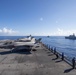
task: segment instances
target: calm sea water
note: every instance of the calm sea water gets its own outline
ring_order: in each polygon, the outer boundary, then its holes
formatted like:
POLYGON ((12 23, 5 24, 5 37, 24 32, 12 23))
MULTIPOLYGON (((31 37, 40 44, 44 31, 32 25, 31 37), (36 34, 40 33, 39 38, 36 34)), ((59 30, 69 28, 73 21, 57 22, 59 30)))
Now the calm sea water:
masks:
MULTIPOLYGON (((42 42, 45 44, 51 45, 49 46, 52 47, 56 47, 57 51, 61 52, 60 53, 64 52, 65 55, 70 59, 72 59, 74 56, 76 59, 76 40, 71 40, 67 39, 66 40, 64 36, 52 36, 48 38, 49 37, 43 36, 45 37, 40 37, 42 38, 42 42)), ((38 38, 38 37, 37 36, 37 38, 38 38)))
MULTIPOLYGON (((43 36, 35 36, 36 39, 41 38, 42 38, 42 42, 45 44, 51 45, 49 46, 52 47, 56 47, 57 51, 61 52, 65 52, 63 53, 70 58, 76 57, 76 40, 71 40, 67 39, 66 40, 64 36, 52 36, 48 38, 49 37, 43 36)), ((9 39, 15 40, 16 39, 25 37, 27 36, 0 36, 0 40, 9 39)))

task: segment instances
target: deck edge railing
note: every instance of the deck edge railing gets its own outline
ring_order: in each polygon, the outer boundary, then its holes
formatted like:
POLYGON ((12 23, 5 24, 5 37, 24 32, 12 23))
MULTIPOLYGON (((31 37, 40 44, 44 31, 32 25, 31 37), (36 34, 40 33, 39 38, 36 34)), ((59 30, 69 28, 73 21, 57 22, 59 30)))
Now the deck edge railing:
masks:
POLYGON ((76 68, 76 64, 75 57, 71 58, 73 59, 71 60, 67 57, 66 56, 63 52, 61 53, 55 49, 57 48, 55 47, 50 47, 50 45, 46 44, 48 45, 44 44, 43 44, 45 48, 52 52, 54 55, 55 53, 57 60, 59 58, 63 61, 67 62, 68 64, 72 66, 73 70, 74 69, 76 68))

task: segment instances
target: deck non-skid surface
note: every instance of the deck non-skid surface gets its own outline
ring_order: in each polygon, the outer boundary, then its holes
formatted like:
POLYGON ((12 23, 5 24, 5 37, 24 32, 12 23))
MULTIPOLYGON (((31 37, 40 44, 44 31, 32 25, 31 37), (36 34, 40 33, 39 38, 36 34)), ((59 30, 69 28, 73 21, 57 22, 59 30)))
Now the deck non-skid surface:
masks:
POLYGON ((37 48, 37 49, 36 51, 32 51, 28 53, 26 52, 22 52, 12 53, 7 50, 9 49, 0 49, 0 75, 76 75, 76 69, 72 69, 72 67, 65 62, 63 61, 60 60, 62 59, 54 59, 57 57, 48 50, 41 46, 42 47, 37 48))

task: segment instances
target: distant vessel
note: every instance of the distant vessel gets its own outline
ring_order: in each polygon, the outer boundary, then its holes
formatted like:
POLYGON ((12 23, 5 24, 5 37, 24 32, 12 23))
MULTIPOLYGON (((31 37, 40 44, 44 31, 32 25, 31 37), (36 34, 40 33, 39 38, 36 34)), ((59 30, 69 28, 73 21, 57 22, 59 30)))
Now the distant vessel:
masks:
POLYGON ((65 39, 69 39, 76 40, 76 37, 74 33, 72 34, 74 35, 65 36, 65 39))
POLYGON ((49 38, 51 36, 46 36, 49 38))

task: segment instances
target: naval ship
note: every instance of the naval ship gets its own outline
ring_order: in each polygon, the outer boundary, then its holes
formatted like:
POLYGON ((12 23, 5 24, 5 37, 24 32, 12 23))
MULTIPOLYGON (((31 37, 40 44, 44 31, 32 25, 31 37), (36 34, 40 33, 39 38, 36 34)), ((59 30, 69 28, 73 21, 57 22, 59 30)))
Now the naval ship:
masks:
POLYGON ((74 33, 72 34, 74 35, 65 36, 65 39, 69 39, 76 40, 76 37, 74 33))

